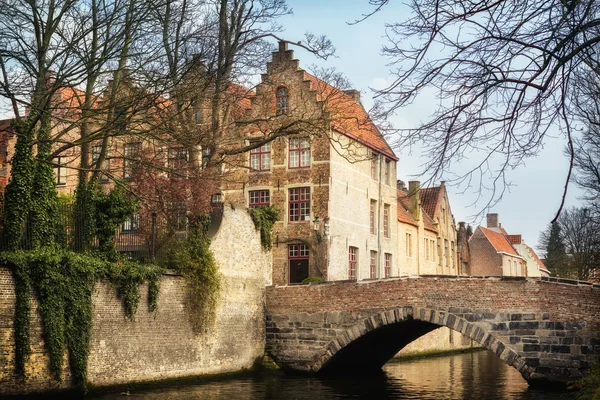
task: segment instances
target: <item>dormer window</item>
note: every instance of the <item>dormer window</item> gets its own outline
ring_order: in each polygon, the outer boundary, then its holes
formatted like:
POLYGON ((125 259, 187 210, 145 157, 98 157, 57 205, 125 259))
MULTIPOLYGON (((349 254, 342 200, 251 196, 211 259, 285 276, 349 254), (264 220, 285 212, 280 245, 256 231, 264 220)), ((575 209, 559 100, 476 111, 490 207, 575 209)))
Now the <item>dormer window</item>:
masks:
POLYGON ((278 87, 276 93, 276 115, 281 115, 289 113, 289 102, 288 89, 285 87, 278 87))

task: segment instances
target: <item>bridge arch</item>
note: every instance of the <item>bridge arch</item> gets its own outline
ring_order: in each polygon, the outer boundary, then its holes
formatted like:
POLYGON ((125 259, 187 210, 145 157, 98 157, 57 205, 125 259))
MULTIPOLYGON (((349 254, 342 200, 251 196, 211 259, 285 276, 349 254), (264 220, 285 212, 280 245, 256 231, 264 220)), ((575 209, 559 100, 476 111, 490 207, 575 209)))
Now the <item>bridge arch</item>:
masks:
POLYGON ((529 381, 532 370, 517 352, 512 349, 482 324, 472 322, 445 310, 407 306, 403 306, 395 308, 384 310, 362 319, 352 326, 337 334, 313 359, 309 367, 312 372, 323 375, 327 374, 346 373, 350 371, 359 371, 378 370, 405 346, 411 342, 428 333, 441 327, 447 327, 470 338, 495 354, 507 364, 518 370, 524 378, 529 381))

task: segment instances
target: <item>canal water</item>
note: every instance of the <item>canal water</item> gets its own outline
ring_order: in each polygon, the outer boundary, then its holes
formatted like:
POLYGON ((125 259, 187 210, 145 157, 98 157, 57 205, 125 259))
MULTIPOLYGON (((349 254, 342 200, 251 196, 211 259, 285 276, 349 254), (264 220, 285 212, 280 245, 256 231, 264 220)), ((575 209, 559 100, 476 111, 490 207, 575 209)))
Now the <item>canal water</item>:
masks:
POLYGON ((222 379, 210 382, 177 385, 161 388, 131 390, 125 393, 109 393, 93 396, 94 399, 171 399, 175 400, 192 399, 218 399, 235 400, 274 399, 297 400, 354 399, 475 399, 479 400, 496 399, 542 400, 573 399, 577 396, 572 392, 558 392, 529 389, 527 384, 516 370, 506 365, 491 352, 485 350, 474 352, 429 358, 400 361, 392 361, 385 365, 382 373, 375 376, 329 379, 321 379, 303 376, 288 376, 280 373, 266 372, 242 378, 222 379))

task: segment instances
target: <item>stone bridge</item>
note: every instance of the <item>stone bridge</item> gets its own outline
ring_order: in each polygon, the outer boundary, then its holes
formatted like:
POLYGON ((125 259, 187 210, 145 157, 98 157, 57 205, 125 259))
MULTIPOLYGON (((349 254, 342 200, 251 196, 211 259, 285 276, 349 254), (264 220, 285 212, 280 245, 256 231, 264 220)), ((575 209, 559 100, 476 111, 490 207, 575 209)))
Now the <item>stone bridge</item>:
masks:
POLYGON ((459 332, 492 351, 505 362, 518 370, 530 384, 564 383, 581 378, 600 358, 600 285, 552 278, 533 279, 517 278, 432 277, 402 278, 360 282, 348 281, 306 285, 272 286, 267 288, 266 297, 267 319, 267 352, 283 370, 324 374, 355 372, 362 373, 379 369, 402 348, 415 339, 437 328, 444 326, 459 332))

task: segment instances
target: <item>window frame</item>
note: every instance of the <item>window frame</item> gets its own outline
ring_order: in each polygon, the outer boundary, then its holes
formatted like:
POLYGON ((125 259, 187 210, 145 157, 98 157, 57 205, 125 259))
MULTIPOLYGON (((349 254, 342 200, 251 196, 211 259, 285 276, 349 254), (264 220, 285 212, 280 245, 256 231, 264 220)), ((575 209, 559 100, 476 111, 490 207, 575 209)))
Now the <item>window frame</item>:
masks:
POLYGON ((123 179, 130 181, 134 171, 135 165, 138 161, 131 159, 134 158, 138 158, 141 152, 142 146, 142 142, 136 141, 138 142, 129 142, 124 144, 123 149, 123 179))
POLYGON ((249 157, 249 167, 251 172, 263 172, 271 170, 271 160, 272 162, 271 149, 272 149, 271 142, 268 142, 254 149, 250 150, 249 157), (258 156, 258 160, 259 168, 257 169, 253 168, 253 156, 258 156), (265 158, 268 162, 268 166, 266 168, 263 166, 265 158), (268 147, 268 150, 263 148, 268 147))
POLYGON ((369 267, 370 265, 370 279, 377 279, 377 251, 373 250, 370 250, 370 259, 369 257, 370 262, 369 267))
POLYGON ((370 202, 370 234, 375 235, 376 233, 375 223, 376 217, 375 218, 376 204, 376 200, 371 199, 370 202))
POLYGON ((391 275, 392 253, 384 253, 384 274, 385 278, 389 278, 391 275))
POLYGON ((189 151, 186 147, 180 146, 175 147, 169 147, 167 150, 167 158, 168 176, 172 178, 172 171, 186 169, 189 162, 189 151), (175 156, 171 155, 175 153, 175 156))
POLYGON ((140 221, 141 217, 139 213, 134 213, 130 215, 129 215, 126 220, 122 223, 121 228, 121 233, 135 233, 139 231, 140 225, 140 221), (129 226, 129 228, 125 227, 129 226))
POLYGON ((287 115, 289 112, 289 89, 285 86, 278 86, 275 93, 276 103, 276 116, 283 115, 287 115))
POLYGON ((270 189, 261 189, 259 190, 252 190, 248 192, 248 208, 255 208, 259 207, 270 206, 270 189), (253 202, 253 194, 257 194, 258 201, 253 202), (267 200, 264 200, 264 194, 266 193, 267 200))
POLYGON ((390 186, 390 180, 391 160, 388 158, 385 159, 384 178, 384 183, 389 186, 390 186))
POLYGON ((293 223, 310 222, 311 200, 311 187, 296 187, 294 188, 288 188, 288 223, 293 223), (297 205, 297 219, 293 220, 292 217, 292 205, 297 205), (303 204, 308 204, 308 211, 303 214, 302 211, 303 204), (292 200, 292 192, 293 192, 298 194, 294 194, 295 198, 296 199, 292 200), (308 216, 308 220, 307 218, 301 219, 302 216, 308 216), (309 199, 302 198, 302 194, 309 199))
POLYGON ((384 218, 383 223, 384 237, 386 238, 391 238, 389 226, 390 224, 390 217, 389 219, 390 211, 390 205, 384 204, 384 218))
POLYGON ((357 280, 357 276, 356 271, 357 273, 358 253, 358 247, 350 246, 349 245, 349 250, 348 255, 349 253, 348 266, 349 270, 348 271, 348 279, 351 280, 357 280))
POLYGON ((370 171, 371 179, 376 180, 378 179, 377 174, 377 167, 379 156, 379 154, 373 151, 371 154, 371 162, 370 171))
POLYGON ((288 169, 295 169, 310 168, 311 164, 311 143, 308 137, 301 137, 297 138, 290 138, 288 142, 288 169), (293 152, 297 154, 297 159, 298 165, 293 167, 292 162, 292 156, 293 152), (308 157, 305 165, 303 162, 303 158, 304 152, 308 152, 308 157), (297 147, 292 147, 294 142, 298 142, 297 147), (303 148, 302 144, 305 139, 306 146, 303 148))
POLYGON ((66 157, 63 156, 59 156, 55 157, 55 163, 56 167, 53 169, 57 170, 55 172, 56 179, 55 177, 56 186, 66 186, 68 177, 67 175, 67 171, 63 164, 62 159, 66 157))

